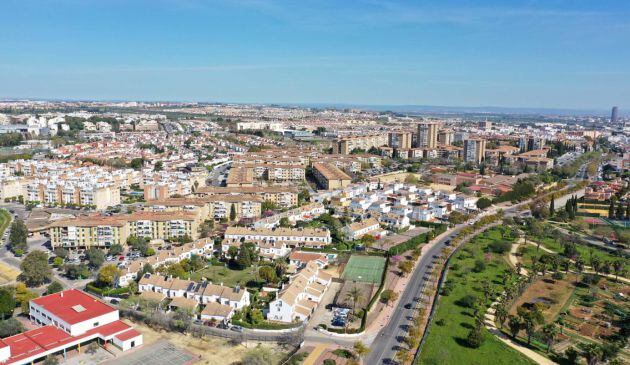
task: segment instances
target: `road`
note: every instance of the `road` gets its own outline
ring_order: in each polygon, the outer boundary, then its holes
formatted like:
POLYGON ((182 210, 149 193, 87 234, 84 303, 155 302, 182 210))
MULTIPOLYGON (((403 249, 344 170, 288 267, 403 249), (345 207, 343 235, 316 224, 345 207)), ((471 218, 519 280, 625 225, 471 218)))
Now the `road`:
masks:
POLYGON ((420 261, 409 282, 401 296, 396 308, 389 322, 380 332, 371 346, 371 351, 365 362, 367 364, 390 364, 394 363, 395 355, 401 345, 403 345, 402 340, 407 334, 405 330, 410 323, 410 319, 414 316, 417 303, 417 299, 430 278, 431 269, 433 268, 434 257, 440 254, 442 249, 446 247, 445 242, 458 233, 467 225, 461 224, 452 229, 449 235, 445 236, 437 241, 420 259, 420 261))
MULTIPOLYGON (((389 322, 379 333, 371 346, 371 351, 365 362, 367 364, 395 364, 395 355, 398 349, 403 345, 402 341, 407 333, 404 329, 411 324, 410 320, 415 313, 416 300, 429 280, 435 256, 439 255, 444 247, 446 247, 445 242, 460 233, 463 228, 467 226, 466 224, 461 224, 448 231, 448 234, 440 238, 420 259, 419 263, 402 295, 395 311, 389 322)), ((528 204, 528 202, 523 202, 504 209, 504 213, 507 217, 519 214, 518 208, 524 204, 528 204)), ((492 215, 501 207, 493 207, 484 215, 492 215)))

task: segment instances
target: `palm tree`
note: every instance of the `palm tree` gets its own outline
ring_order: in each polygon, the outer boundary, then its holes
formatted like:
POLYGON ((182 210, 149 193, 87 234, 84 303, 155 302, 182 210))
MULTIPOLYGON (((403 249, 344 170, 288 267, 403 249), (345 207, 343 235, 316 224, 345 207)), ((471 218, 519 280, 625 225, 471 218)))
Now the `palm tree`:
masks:
POLYGON ((553 344, 558 333, 558 329, 556 325, 553 323, 549 323, 542 327, 542 333, 545 339, 545 341, 547 345, 547 353, 549 353, 553 344))
POLYGON ((503 325, 508 316, 508 312, 504 303, 498 303, 495 309, 495 316, 498 322, 500 328, 503 328, 503 325))
POLYGON ((617 260, 612 263, 612 264, 615 275, 615 281, 618 281, 618 276, 623 272, 624 264, 622 260, 617 260))
POLYGON ((361 291, 358 287, 355 286, 349 290, 346 294, 345 298, 348 300, 352 301, 353 313, 353 315, 357 313, 355 311, 357 302, 358 302, 363 299, 363 295, 361 291))
POLYGON ((599 274, 601 267, 601 262, 599 258, 599 257, 596 256, 591 258, 590 262, 592 269, 596 272, 594 273, 599 274))
POLYGON ((578 277, 576 277, 576 285, 578 281, 578 278, 582 273, 584 269, 584 260, 581 258, 577 258, 575 262, 575 267, 578 274, 578 277))
POLYGON ((515 339, 521 329, 522 325, 522 323, 519 317, 513 315, 509 315, 508 318, 508 327, 513 339, 515 339))
POLYGON ((408 350, 404 348, 402 348, 396 353, 395 357, 398 362, 404 365, 405 364, 411 363, 413 360, 413 354, 408 350))
POLYGON ((521 275, 522 264, 521 262, 517 262, 516 267, 516 273, 517 275, 521 275))
POLYGON ((568 274, 570 268, 570 264, 571 264, 570 260, 566 259, 564 259, 561 264, 562 264, 563 269, 565 272, 565 274, 568 274))
POLYGON ((364 344, 360 341, 356 341, 358 342, 355 342, 353 348, 358 357, 362 359, 365 356, 370 353, 371 349, 364 344))

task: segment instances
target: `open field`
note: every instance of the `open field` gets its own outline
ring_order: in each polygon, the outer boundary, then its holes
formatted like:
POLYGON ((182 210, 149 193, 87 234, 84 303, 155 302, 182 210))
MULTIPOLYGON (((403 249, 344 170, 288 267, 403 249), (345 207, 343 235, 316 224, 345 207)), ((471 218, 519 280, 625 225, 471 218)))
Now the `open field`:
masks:
POLYGON ((0 263, 0 285, 3 284, 11 282, 16 280, 20 273, 20 271, 14 268, 3 263, 0 263))
POLYGON ((238 284, 245 286, 250 280, 256 280, 257 272, 257 268, 254 266, 241 270, 234 270, 221 266, 208 266, 194 273, 189 277, 193 280, 199 281, 204 278, 216 284, 221 284, 232 287, 236 286, 238 284))
POLYGON ((344 269, 342 276, 343 279, 348 281, 367 282, 380 284, 386 260, 382 257, 353 255, 350 258, 344 269))
MULTIPOLYGON (((159 331, 150 328, 143 324, 134 322, 134 327, 144 335, 144 344, 148 346, 159 341, 166 341, 181 349, 184 349, 193 354, 199 361, 194 364, 225 365, 239 363, 248 351, 255 348, 258 344, 254 343, 244 344, 238 344, 232 343, 228 340, 215 337, 196 338, 191 336, 173 332, 159 331)), ((264 343, 259 346, 269 348, 277 357, 276 361, 269 365, 278 364, 289 350, 282 347, 271 343, 264 343)))
POLYGON ((8 211, 4 209, 0 209, 0 236, 4 233, 8 226, 11 220, 11 216, 9 212, 8 211))
MULTIPOLYGON (((511 365, 526 364, 534 364, 531 360, 517 352, 483 329, 485 341, 478 349, 469 348, 466 343, 466 338, 470 330, 474 325, 473 309, 463 307, 460 301, 468 295, 475 295, 478 299, 483 296, 483 283, 489 283, 496 293, 502 290, 502 276, 510 267, 503 254, 497 254, 490 252, 485 252, 489 244, 496 241, 514 241, 513 237, 502 237, 502 228, 494 228, 475 238, 454 255, 450 263, 446 286, 450 287, 450 291, 439 297, 439 304, 425 344, 420 355, 420 364, 507 364, 511 365), (483 262, 485 266, 482 270, 474 269, 478 261, 483 262)), ((493 298, 489 298, 485 305, 489 305, 493 298)))

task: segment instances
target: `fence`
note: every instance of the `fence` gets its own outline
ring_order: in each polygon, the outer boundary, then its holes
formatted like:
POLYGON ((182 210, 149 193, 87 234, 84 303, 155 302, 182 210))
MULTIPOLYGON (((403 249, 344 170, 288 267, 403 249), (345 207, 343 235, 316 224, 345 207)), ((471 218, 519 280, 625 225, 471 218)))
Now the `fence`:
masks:
POLYGON ((210 336, 224 338, 232 341, 239 342, 257 341, 264 342, 272 342, 284 345, 299 346, 304 340, 304 325, 291 330, 273 331, 251 330, 245 329, 240 332, 232 330, 213 327, 191 323, 182 327, 182 322, 165 316, 159 323, 148 317, 146 313, 132 309, 124 308, 120 308, 119 311, 122 316, 167 330, 187 328, 181 332, 186 332, 197 337, 210 336))

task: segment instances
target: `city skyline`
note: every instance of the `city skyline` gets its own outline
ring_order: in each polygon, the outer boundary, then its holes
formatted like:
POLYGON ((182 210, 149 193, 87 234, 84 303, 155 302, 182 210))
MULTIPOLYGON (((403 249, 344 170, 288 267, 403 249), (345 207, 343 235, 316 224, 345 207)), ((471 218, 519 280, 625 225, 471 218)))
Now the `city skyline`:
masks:
POLYGON ((630 6, 621 1, 581 2, 556 1, 550 2, 531 1, 520 6, 507 6, 497 1, 470 1, 464 6, 450 2, 417 4, 401 1, 352 1, 340 6, 331 2, 305 2, 298 6, 276 1, 208 1, 110 2, 102 4, 69 0, 43 4, 37 1, 5 2, 0 28, 3 60, 0 64, 0 98, 178 101, 345 105, 420 105, 570 109, 608 111, 617 104, 621 114, 630 107, 623 96, 630 95, 630 71, 624 61, 630 52, 620 45, 630 34, 630 28, 626 19, 630 6), (602 63, 601 54, 615 54, 602 63))

